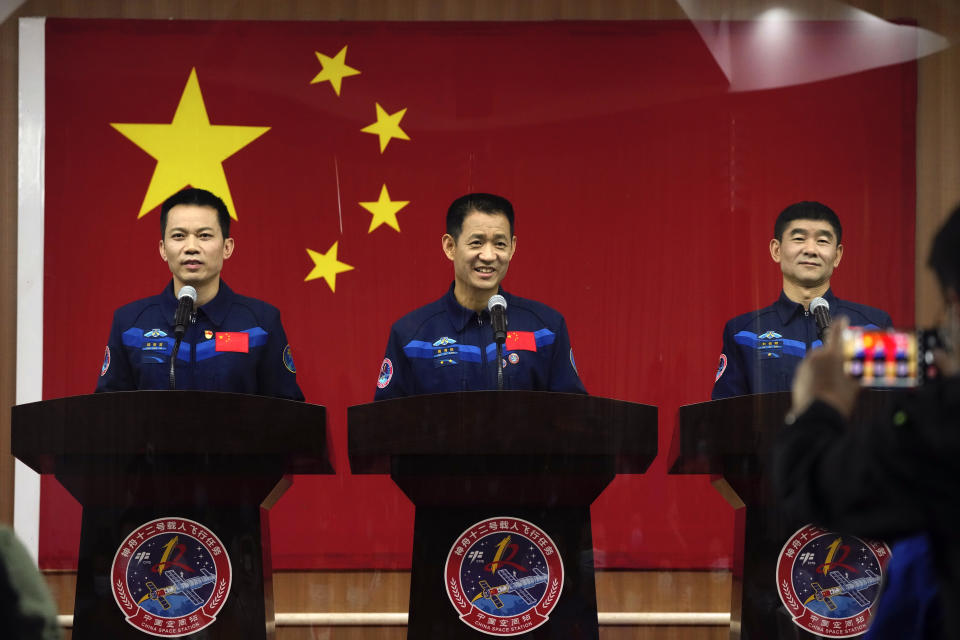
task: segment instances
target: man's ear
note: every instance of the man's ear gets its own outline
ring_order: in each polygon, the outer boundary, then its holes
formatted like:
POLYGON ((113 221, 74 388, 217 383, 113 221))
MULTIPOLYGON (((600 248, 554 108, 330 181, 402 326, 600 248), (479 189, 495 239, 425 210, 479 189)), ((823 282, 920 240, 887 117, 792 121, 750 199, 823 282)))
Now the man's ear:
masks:
POLYGON ((775 263, 780 263, 781 259, 780 252, 781 245, 779 240, 775 238, 770 240, 769 249, 771 257, 775 263))
POLYGON ((454 260, 456 247, 456 241, 451 234, 444 234, 442 237, 442 249, 449 260, 454 260))

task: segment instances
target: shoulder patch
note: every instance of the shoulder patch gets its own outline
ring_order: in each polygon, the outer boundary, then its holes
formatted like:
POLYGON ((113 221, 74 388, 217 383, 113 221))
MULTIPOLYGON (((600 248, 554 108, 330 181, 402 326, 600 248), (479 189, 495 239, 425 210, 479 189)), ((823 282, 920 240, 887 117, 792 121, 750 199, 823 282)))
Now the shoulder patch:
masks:
POLYGON ((389 384, 392 378, 394 369, 392 362, 389 358, 384 358, 380 370, 377 383, 377 387, 380 389, 386 388, 389 384))
POLYGON ((104 358, 101 369, 100 376, 102 376, 106 374, 109 368, 111 361, 111 354, 110 349, 108 344, 105 349, 104 358))
POLYGON ((726 355, 722 353, 720 356, 719 362, 715 378, 715 382, 718 381, 725 371, 727 364, 727 359, 726 355))
POLYGON ((287 344, 284 349, 282 353, 282 361, 286 369, 292 373, 296 374, 296 370, 292 355, 291 345, 287 344))

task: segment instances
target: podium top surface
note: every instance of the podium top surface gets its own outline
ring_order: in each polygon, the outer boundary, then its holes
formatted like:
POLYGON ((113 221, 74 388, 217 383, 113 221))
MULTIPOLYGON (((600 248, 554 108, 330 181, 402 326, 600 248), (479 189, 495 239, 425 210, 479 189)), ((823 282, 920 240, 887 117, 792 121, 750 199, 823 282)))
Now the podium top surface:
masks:
POLYGON ((424 395, 376 402, 348 408, 349 455, 353 473, 391 473, 390 458, 400 456, 494 456, 503 457, 542 456, 547 457, 614 456, 616 473, 644 473, 657 454, 657 407, 585 395, 529 391, 474 391, 424 395))
MULTIPOLYGON (((774 438, 784 424, 784 419, 792 403, 791 392, 775 392, 734 397, 680 407, 667 461, 668 474, 724 474, 733 469, 742 470, 744 461, 762 461, 770 452, 774 438)), ((866 389, 861 392, 851 422, 855 425, 868 421, 888 410, 904 390, 890 390, 866 389)))
POLYGON ((39 473, 56 473, 57 460, 88 458, 93 459, 126 458, 143 455, 177 457, 203 456, 233 459, 240 465, 257 460, 281 462, 286 473, 334 473, 329 461, 325 407, 296 401, 243 394, 202 391, 129 391, 75 396, 19 405, 12 407, 11 448, 15 456, 39 473))

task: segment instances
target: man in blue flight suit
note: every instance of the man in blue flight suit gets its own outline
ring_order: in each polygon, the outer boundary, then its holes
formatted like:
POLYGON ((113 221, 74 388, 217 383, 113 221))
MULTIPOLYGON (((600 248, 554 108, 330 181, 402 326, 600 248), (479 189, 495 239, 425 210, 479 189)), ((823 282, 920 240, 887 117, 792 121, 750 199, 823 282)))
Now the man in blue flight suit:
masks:
POLYGON ((783 275, 782 291, 778 300, 768 307, 738 316, 727 322, 723 334, 723 347, 711 397, 717 399, 749 394, 790 390, 794 371, 807 352, 820 346, 815 319, 808 306, 815 297, 823 297, 829 304, 831 317, 846 316, 852 325, 886 329, 892 325, 889 315, 881 310, 836 298, 830 288, 830 277, 843 256, 842 229, 839 219, 833 210, 819 202, 805 201, 790 205, 778 215, 769 247, 772 260, 779 264, 783 275))
POLYGON ((169 364, 174 342, 174 318, 178 303, 176 296, 183 286, 190 285, 197 290, 196 309, 177 354, 176 388, 183 389, 227 391, 302 400, 304 396, 297 383, 291 351, 276 308, 262 301, 236 294, 220 279, 223 262, 233 254, 235 240, 229 235, 230 219, 226 206, 220 198, 203 189, 186 189, 167 199, 161 206, 161 238, 158 251, 172 272, 172 280, 160 294, 124 305, 115 312, 100 376, 96 388, 97 392, 169 388, 169 364))
POLYGON ((492 194, 474 193, 457 198, 448 209, 442 249, 454 266, 454 282, 444 297, 404 316, 393 325, 378 379, 375 401, 421 394, 467 390, 497 389, 497 353, 487 302, 498 291, 507 301, 508 330, 503 357, 503 388, 586 393, 576 369, 565 322, 561 314, 543 304, 512 295, 499 288, 516 248, 513 207, 507 199, 492 194))
POLYGON ((782 508, 794 518, 803 519, 855 535, 890 539, 894 542, 874 620, 864 636, 865 640, 960 640, 960 491, 960 476, 955 472, 960 454, 960 228, 960 210, 958 206, 935 235, 928 262, 939 282, 943 307, 941 331, 946 349, 934 351, 938 375, 911 393, 895 396, 893 407, 856 429, 848 427, 861 385, 843 371, 842 320, 830 329, 826 347, 814 352, 799 366, 793 388, 793 406, 778 437, 773 466, 776 494, 782 508))

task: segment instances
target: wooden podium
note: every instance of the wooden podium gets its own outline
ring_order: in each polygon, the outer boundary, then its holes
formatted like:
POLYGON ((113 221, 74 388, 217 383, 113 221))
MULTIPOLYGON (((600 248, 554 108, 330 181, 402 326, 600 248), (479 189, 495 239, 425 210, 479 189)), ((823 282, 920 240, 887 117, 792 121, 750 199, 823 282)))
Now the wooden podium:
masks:
MULTIPOLYGON (((736 510, 731 608, 731 638, 746 640, 818 639, 823 636, 807 632, 795 624, 781 601, 777 588, 777 563, 781 551, 792 534, 808 523, 787 519, 776 506, 771 486, 771 468, 773 444, 791 404, 790 392, 742 396, 680 407, 668 461, 669 474, 710 474, 714 485, 736 510)), ((851 422, 853 428, 889 413, 898 392, 865 390, 861 394, 851 422)))
POLYGON ((299 402, 238 394, 196 391, 134 391, 77 396, 15 406, 12 410, 12 454, 39 473, 53 474, 83 506, 73 633, 74 640, 110 638, 142 640, 147 635, 126 620, 159 626, 154 635, 176 635, 179 622, 174 613, 213 590, 205 605, 192 613, 200 622, 184 619, 183 625, 205 624, 190 638, 273 638, 274 624, 268 510, 291 484, 290 474, 333 474, 329 459, 324 407, 299 402), (190 551, 209 559, 218 569, 190 564, 190 551), (137 580, 124 580, 118 567, 126 563, 137 580), (214 610, 216 620, 204 622, 203 615, 214 610), (151 616, 148 605, 160 613, 151 616))
MULTIPOLYGON (((554 542, 563 564, 563 586, 546 622, 519 636, 525 638, 598 639, 590 505, 618 473, 643 474, 657 454, 657 408, 590 396, 526 391, 479 391, 418 396, 355 406, 348 409, 349 456, 353 473, 389 474, 416 506, 408 633, 409 640, 477 638, 485 635, 464 622, 447 589, 448 561, 457 550, 460 537, 479 523, 522 520, 542 530, 554 542)), ((497 597, 478 583, 462 585, 466 600, 497 597)), ((493 588, 505 581, 491 570, 483 582, 493 588)))

